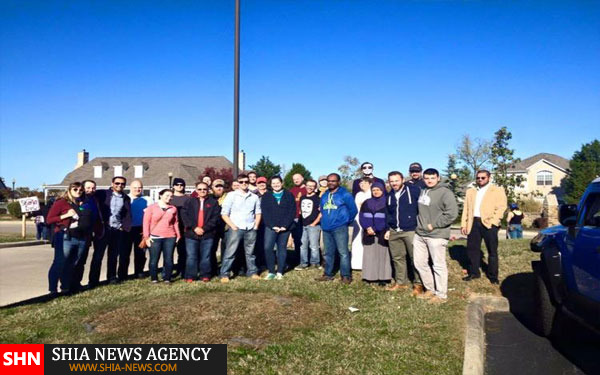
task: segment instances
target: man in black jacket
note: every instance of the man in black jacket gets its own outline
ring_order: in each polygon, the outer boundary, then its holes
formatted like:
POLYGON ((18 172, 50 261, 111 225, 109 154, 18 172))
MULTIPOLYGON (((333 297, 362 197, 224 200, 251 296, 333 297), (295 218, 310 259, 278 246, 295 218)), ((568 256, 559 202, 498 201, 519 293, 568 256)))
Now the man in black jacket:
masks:
POLYGON ((186 201, 182 209, 181 215, 184 227, 187 257, 184 277, 186 282, 192 283, 196 279, 198 272, 198 257, 200 257, 200 276, 203 282, 210 282, 211 270, 211 251, 216 231, 219 224, 221 210, 217 200, 208 194, 209 190, 209 186, 203 182, 198 182, 196 185, 197 198, 191 198, 186 201))
POLYGON ((131 227, 131 202, 129 196, 123 193, 126 183, 125 177, 117 176, 112 179, 112 185, 110 189, 98 191, 94 194, 99 206, 101 219, 104 224, 104 236, 100 239, 98 248, 94 248, 89 277, 89 287, 95 287, 99 281, 100 271, 103 255, 108 246, 107 263, 107 280, 112 284, 118 282, 117 275, 117 264, 120 258, 122 263, 125 256, 130 255, 126 251, 127 237, 131 227))

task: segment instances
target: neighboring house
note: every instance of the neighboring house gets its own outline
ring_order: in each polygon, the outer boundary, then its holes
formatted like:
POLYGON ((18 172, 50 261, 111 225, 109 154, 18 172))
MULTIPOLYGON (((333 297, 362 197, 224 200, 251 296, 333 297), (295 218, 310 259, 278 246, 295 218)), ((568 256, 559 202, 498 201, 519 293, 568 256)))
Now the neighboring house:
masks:
POLYGON ((158 192, 163 189, 168 188, 172 179, 179 177, 186 181, 188 193, 194 189, 194 184, 207 167, 212 167, 218 170, 222 168, 232 169, 232 163, 226 158, 222 156, 170 157, 97 157, 88 162, 89 153, 84 150, 78 153, 78 160, 74 170, 67 174, 60 184, 44 185, 44 193, 46 198, 48 190, 65 190, 71 182, 80 181, 90 179, 96 182, 98 190, 110 188, 113 176, 124 176, 127 180, 126 192, 129 192, 129 183, 135 179, 140 179, 144 186, 144 195, 150 196, 154 201, 158 200, 158 192))
POLYGON ((516 194, 526 194, 532 196, 537 199, 541 200, 550 193, 554 193, 559 199, 564 193, 561 188, 561 182, 569 173, 569 160, 557 155, 548 153, 540 153, 525 159, 524 159, 509 170, 509 174, 519 175, 525 178, 520 188, 515 189, 516 194))

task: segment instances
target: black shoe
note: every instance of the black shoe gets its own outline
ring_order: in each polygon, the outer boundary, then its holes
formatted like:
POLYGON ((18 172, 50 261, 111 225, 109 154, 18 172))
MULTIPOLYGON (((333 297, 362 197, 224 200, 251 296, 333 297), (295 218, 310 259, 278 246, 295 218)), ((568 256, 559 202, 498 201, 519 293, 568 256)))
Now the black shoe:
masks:
POLYGON ((490 279, 491 284, 499 285, 499 280, 497 279, 490 279))
POLYGON ((325 276, 327 275, 323 275, 317 278, 315 278, 315 281, 333 281, 333 277, 325 276))
POLYGON ((470 281, 475 279, 479 279, 481 277, 477 275, 468 275, 461 280, 466 281, 470 281))

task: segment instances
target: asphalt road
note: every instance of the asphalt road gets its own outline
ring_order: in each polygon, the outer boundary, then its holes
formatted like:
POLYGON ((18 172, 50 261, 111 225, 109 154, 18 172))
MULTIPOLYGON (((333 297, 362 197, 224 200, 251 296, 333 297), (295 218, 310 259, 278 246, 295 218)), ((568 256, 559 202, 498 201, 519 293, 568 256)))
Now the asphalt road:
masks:
MULTIPOLYGON (((27 247, 5 248, 0 249, 0 306, 3 306, 28 299, 42 296, 48 294, 48 272, 54 256, 54 249, 49 245, 36 245, 27 247)), ((89 268, 93 251, 93 246, 89 254, 82 283, 87 285, 89 268)), ((100 281, 106 280, 106 254, 105 254, 102 266, 100 281)), ((134 270, 133 259, 133 250, 130 262, 129 274, 133 274, 134 270)), ((158 265, 161 266, 162 258, 158 265)))
POLYGON ((502 282, 501 291, 510 302, 510 312, 497 312, 486 314, 486 375, 505 374, 552 375, 600 374, 600 338, 594 335, 577 323, 561 316, 562 335, 557 339, 551 341, 534 333, 534 278, 533 273, 519 273, 508 277, 502 282))

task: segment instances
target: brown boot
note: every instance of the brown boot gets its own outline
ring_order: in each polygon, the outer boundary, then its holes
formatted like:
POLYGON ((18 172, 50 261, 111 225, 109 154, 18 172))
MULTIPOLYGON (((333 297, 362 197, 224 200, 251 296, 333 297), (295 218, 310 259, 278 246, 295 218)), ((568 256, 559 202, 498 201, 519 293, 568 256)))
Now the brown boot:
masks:
POLYGON ((417 284, 413 286, 412 296, 416 297, 424 293, 424 289, 422 285, 418 284, 417 284))
POLYGON ((386 287, 386 290, 391 291, 397 291, 408 288, 408 286, 404 284, 400 284, 396 283, 396 284, 386 287))

